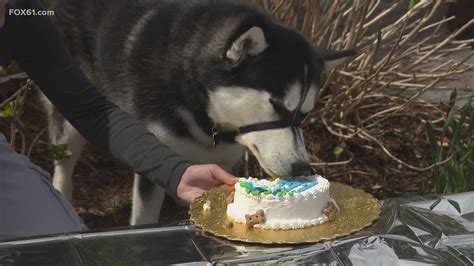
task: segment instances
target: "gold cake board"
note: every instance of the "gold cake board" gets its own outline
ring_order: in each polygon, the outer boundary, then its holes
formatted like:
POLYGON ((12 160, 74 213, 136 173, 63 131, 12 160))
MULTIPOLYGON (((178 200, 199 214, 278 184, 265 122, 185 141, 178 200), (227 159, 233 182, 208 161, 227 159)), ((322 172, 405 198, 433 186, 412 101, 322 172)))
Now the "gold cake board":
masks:
POLYGON ((379 217, 381 207, 377 200, 371 195, 361 190, 336 182, 331 182, 331 194, 338 204, 340 208, 335 220, 330 222, 306 228, 291 230, 274 230, 255 228, 248 228, 243 224, 235 222, 231 228, 226 226, 227 219, 226 210, 227 206, 226 199, 230 193, 234 190, 233 186, 226 185, 216 188, 204 193, 191 204, 189 212, 190 216, 190 220, 204 231, 227 239, 253 243, 274 244, 288 244, 311 243, 330 240, 351 234, 371 225, 373 221, 379 217), (207 200, 210 202, 210 210, 203 210, 203 206, 207 200))

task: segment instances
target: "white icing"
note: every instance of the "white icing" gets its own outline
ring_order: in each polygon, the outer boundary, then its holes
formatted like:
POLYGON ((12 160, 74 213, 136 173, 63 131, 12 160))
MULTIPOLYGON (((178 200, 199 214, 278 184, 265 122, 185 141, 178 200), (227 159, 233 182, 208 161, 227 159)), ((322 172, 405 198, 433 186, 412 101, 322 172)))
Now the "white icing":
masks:
POLYGON ((203 205, 203 210, 206 211, 210 210, 211 208, 211 207, 210 203, 211 205, 210 201, 206 201, 203 205))
MULTIPOLYGON (((266 222, 254 226, 266 229, 295 229, 308 227, 326 222, 328 219, 322 212, 329 202, 336 202, 330 197, 329 190, 330 186, 329 181, 320 176, 316 175, 304 178, 315 180, 318 184, 304 191, 290 195, 277 196, 272 194, 265 195, 265 194, 254 195, 247 193, 244 187, 240 186, 239 181, 235 185, 235 194, 233 203, 230 203, 227 208, 227 215, 237 222, 245 223, 245 214, 254 214, 260 209, 264 210, 266 222)), ((252 178, 246 179, 241 178, 240 181, 249 181, 255 184, 270 186, 274 186, 280 180, 271 181, 252 178)))

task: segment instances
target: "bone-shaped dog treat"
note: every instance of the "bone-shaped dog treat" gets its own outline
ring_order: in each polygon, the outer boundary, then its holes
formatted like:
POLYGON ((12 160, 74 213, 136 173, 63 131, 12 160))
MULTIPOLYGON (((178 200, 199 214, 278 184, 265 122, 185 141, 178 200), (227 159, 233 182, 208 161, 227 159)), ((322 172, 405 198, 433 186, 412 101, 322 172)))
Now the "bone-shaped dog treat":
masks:
POLYGON ((328 217, 328 221, 332 221, 335 220, 336 216, 336 214, 338 211, 337 207, 335 206, 333 202, 328 202, 327 207, 323 210, 323 214, 327 216, 328 217))
POLYGON ((250 214, 245 215, 246 222, 245 224, 247 228, 251 228, 255 225, 258 224, 265 223, 265 215, 263 210, 261 209, 259 209, 255 214, 249 215, 250 214))

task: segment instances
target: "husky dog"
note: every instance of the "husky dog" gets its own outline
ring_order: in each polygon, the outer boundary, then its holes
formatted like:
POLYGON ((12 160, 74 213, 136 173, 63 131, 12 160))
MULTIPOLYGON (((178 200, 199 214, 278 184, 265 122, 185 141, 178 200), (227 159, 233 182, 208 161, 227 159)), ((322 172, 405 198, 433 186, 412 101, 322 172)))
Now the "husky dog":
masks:
MULTIPOLYGON (((212 0, 161 1, 157 0, 63 0, 57 2, 55 8, 56 19, 74 56, 78 58, 83 70, 108 99, 144 123, 156 137, 184 158, 195 163, 214 163, 230 171, 240 160, 246 148, 251 151, 266 172, 274 176, 296 176, 309 174, 309 160, 299 123, 312 110, 318 95, 321 74, 354 54, 353 50, 332 52, 314 48, 302 34, 277 22, 269 15, 254 7, 233 1, 212 0)), ((70 158, 56 162, 53 185, 70 199, 72 194, 72 173, 85 141, 68 122, 53 109, 49 108, 51 136, 53 144, 67 144, 72 154, 70 158)), ((165 193, 163 189, 136 175, 134 183, 131 224, 157 223, 165 193)))

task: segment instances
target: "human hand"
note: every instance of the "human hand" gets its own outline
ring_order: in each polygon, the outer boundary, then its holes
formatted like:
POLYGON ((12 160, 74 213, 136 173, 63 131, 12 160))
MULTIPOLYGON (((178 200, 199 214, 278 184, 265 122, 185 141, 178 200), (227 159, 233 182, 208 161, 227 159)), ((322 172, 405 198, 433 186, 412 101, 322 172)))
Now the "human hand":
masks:
POLYGON ((192 165, 187 168, 182 177, 177 187, 177 196, 182 200, 189 204, 193 202, 195 198, 199 196, 204 192, 212 188, 225 184, 234 185, 238 178, 230 174, 218 166, 214 164, 206 164, 204 165, 192 165))

